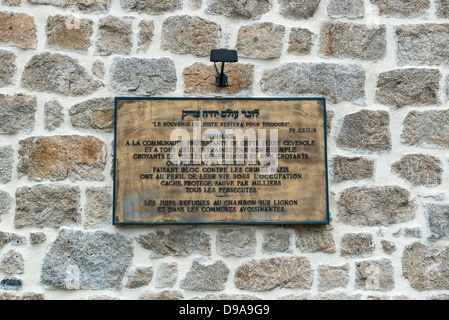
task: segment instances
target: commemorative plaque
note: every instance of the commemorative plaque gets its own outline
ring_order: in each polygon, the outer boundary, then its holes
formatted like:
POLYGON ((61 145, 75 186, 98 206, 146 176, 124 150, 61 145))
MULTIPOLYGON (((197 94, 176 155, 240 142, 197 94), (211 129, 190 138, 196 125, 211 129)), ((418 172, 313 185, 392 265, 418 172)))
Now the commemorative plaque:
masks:
POLYGON ((114 212, 113 223, 118 224, 264 224, 329 223, 328 207, 325 100, 321 98, 293 98, 289 99, 253 98, 115 98, 114 212))

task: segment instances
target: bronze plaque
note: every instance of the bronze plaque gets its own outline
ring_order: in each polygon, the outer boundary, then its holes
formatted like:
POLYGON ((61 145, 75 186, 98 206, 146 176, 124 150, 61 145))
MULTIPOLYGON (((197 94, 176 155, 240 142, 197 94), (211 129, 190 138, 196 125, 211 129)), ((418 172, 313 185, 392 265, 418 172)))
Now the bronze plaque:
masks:
POLYGON ((114 184, 114 224, 184 224, 207 223, 260 224, 329 223, 328 207, 325 100, 321 98, 267 99, 247 98, 241 99, 219 98, 116 98, 114 184))

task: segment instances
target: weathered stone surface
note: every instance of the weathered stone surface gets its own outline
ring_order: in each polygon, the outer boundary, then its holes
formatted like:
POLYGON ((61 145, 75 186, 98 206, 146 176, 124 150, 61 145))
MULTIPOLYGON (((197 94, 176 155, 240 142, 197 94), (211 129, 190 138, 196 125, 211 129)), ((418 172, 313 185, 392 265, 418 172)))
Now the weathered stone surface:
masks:
POLYGON ((30 243, 33 245, 39 244, 45 242, 47 239, 46 234, 42 232, 31 232, 30 235, 30 243))
POLYGON ((334 253, 336 252, 335 243, 332 232, 330 227, 326 226, 316 225, 304 225, 300 226, 297 226, 294 228, 296 236, 296 247, 302 252, 315 252, 334 253))
POLYGON ((21 0, 3 0, 2 3, 3 5, 8 6, 20 6, 21 4, 21 0))
POLYGON ((9 290, 20 290, 22 289, 23 281, 20 279, 14 277, 10 278, 6 278, 5 276, 0 282, 0 289, 9 290))
POLYGON ((439 295, 434 295, 427 297, 427 300, 449 300, 449 295, 447 294, 437 294, 439 295))
POLYGON ((176 283, 178 275, 178 264, 175 262, 169 263, 163 262, 160 266, 156 274, 155 285, 158 288, 169 288, 173 287, 176 283))
POLYGON ((447 64, 447 57, 449 54, 449 24, 414 24, 412 25, 403 25, 396 27, 395 33, 397 40, 397 58, 399 66, 408 64, 417 65, 443 65, 447 64), (428 49, 432 47, 432 51, 428 49))
POLYGON ((326 132, 328 137, 330 133, 332 128, 332 121, 335 115, 335 112, 332 110, 326 110, 326 132))
POLYGON ((374 173, 374 169, 375 165, 373 160, 361 157, 351 157, 339 156, 337 155, 331 159, 331 163, 330 168, 332 169, 331 173, 332 179, 336 182, 348 181, 352 180, 356 181, 366 179, 373 179, 374 173))
POLYGON ((110 86, 113 91, 119 94, 144 95, 151 96, 170 92, 176 89, 176 83, 177 79, 175 66, 172 60, 168 58, 153 59, 125 58, 115 57, 110 70, 110 86))
POLYGON ((64 117, 63 108, 62 106, 56 98, 53 99, 45 103, 44 108, 44 126, 46 130, 52 131, 60 127, 61 125, 64 121, 64 117))
POLYGON ((56 240, 49 246, 41 268, 40 282, 43 287, 49 289, 120 289, 124 274, 131 264, 133 253, 133 239, 124 235, 102 231, 89 232, 62 228, 58 233, 56 240))
POLYGON ((404 156, 399 160, 393 163, 392 168, 392 172, 397 174, 414 185, 419 186, 417 185, 433 186, 441 184, 443 170, 441 161, 437 158, 429 155, 415 154, 409 154, 404 156))
POLYGON ((381 240, 381 243, 383 251, 388 254, 392 254, 397 249, 395 243, 393 241, 385 240, 381 240))
MULTIPOLYGON (((0 231, 0 249, 4 246, 10 243, 13 245, 18 245, 25 244, 26 242, 26 237, 24 237, 14 233, 4 232, 0 231)), ((0 199, 0 205, 3 205, 3 202, 2 204, 0 199)), ((1 199, 1 194, 0 197, 1 199)))
POLYGON ((88 13, 99 14, 108 12, 112 4, 112 0, 67 0, 63 1, 57 0, 29 0, 27 1, 33 4, 37 4, 52 5, 65 8, 66 7, 71 6, 77 7, 81 12, 88 13))
POLYGON ((370 0, 372 4, 376 5, 379 11, 380 15, 390 17, 412 17, 423 16, 427 11, 430 7, 430 0, 417 0, 412 2, 405 0, 393 0, 395 1, 387 0, 370 0))
POLYGON ((279 6, 280 14, 288 18, 293 19, 307 19, 312 17, 315 13, 321 0, 297 0, 293 1, 289 0, 279 0, 279 6))
POLYGON ((421 228, 417 227, 413 227, 411 228, 404 228, 404 237, 413 238, 421 238, 422 236, 422 232, 421 228))
POLYGON ((406 117, 403 124, 403 129, 401 137, 403 144, 427 147, 438 147, 449 148, 449 110, 431 110, 422 112, 415 111, 411 111, 406 117))
POLYGON ((75 105, 70 108, 69 113, 72 126, 78 129, 91 129, 108 132, 112 132, 114 128, 114 98, 94 98, 75 105))
POLYGON ((26 292, 19 296, 14 294, 8 293, 4 292, 6 293, 0 293, 0 300, 44 300, 44 294, 38 293, 30 293, 26 292))
POLYGON ((14 149, 10 146, 0 146, 0 184, 4 184, 7 183, 11 180, 12 174, 13 165, 14 157, 14 149))
POLYGON ((18 171, 20 177, 26 175, 29 180, 33 180, 40 181, 44 179, 48 179, 55 181, 67 179, 76 180, 100 181, 104 179, 102 174, 105 166, 105 144, 100 140, 92 136, 82 136, 73 135, 69 136, 31 137, 20 141, 18 171))
POLYGON ((439 102, 438 93, 441 74, 438 69, 404 68, 380 73, 377 81, 376 100, 381 103, 399 108, 406 106, 416 106, 438 104, 439 102))
POLYGON ((144 292, 139 296, 139 300, 184 300, 184 297, 181 292, 177 291, 173 291, 165 290, 161 292, 153 292, 150 290, 148 290, 144 292))
POLYGON ((0 215, 8 213, 12 206, 14 200, 7 192, 0 190, 0 215))
POLYGON ((112 189, 109 185, 104 187, 88 187, 86 190, 86 201, 83 224, 85 228, 98 228, 106 226, 111 224, 112 218, 112 209, 113 195, 112 189))
POLYGON ((184 91, 186 94, 207 96, 228 95, 239 95, 246 96, 251 95, 254 70, 254 65, 250 64, 233 63, 225 65, 225 72, 228 76, 228 86, 216 86, 215 81, 216 70, 213 65, 208 65, 201 63, 196 63, 183 70, 184 84, 185 88, 184 91))
POLYGON ((262 91, 275 95, 301 95, 308 96, 313 95, 324 96, 332 102, 336 103, 344 101, 351 101, 357 104, 365 104, 365 93, 364 89, 365 83, 365 74, 362 68, 357 65, 353 65, 326 63, 286 63, 276 68, 265 71, 261 82, 261 87, 262 91))
POLYGON ((108 16, 99 20, 98 27, 98 37, 96 43, 96 47, 97 53, 104 56, 114 54, 130 54, 132 47, 132 22, 127 19, 121 19, 117 17, 108 16))
POLYGON ((146 249, 150 251, 150 257, 155 258, 169 256, 185 256, 195 254, 210 255, 211 251, 210 236, 199 229, 187 228, 172 228, 168 232, 160 231, 150 232, 146 234, 143 234, 136 238, 137 242, 141 244, 146 249))
POLYGON ((240 57, 269 59, 281 57, 283 39, 285 31, 285 26, 274 24, 270 22, 264 22, 240 27, 237 37, 236 49, 240 57))
POLYGON ((386 29, 385 25, 378 25, 373 27, 369 27, 364 24, 359 24, 336 22, 327 22, 322 24, 320 34, 320 54, 326 57, 347 58, 376 61, 385 57, 387 44, 386 37, 386 29))
POLYGON ((271 9, 272 5, 272 0, 250 0, 246 1, 230 0, 207 0, 206 5, 206 13, 226 16, 247 19, 260 19, 261 16, 266 13, 271 9))
POLYGON ((25 133, 30 133, 34 127, 35 121, 35 112, 37 109, 37 100, 35 96, 26 95, 24 94, 6 95, 0 94, 0 134, 4 133, 8 134, 25 133))
POLYGON ((271 231, 264 233, 263 237, 262 248, 262 252, 270 254, 277 253, 292 253, 293 251, 291 239, 291 234, 286 231, 271 231))
POLYGON ((182 9, 183 0, 120 0, 120 4, 121 8, 125 11, 136 12, 151 14, 163 14, 174 11, 182 9))
POLYGON ((153 20, 142 20, 139 24, 138 45, 139 49, 144 51, 146 53, 153 39, 155 26, 153 20))
POLYGON ((425 203, 425 215, 429 232, 428 241, 435 241, 449 237, 449 205, 447 204, 425 203))
POLYGON ((412 288, 422 291, 427 290, 449 290, 449 247, 439 247, 427 246, 419 242, 416 242, 405 247, 402 258, 402 272, 404 277, 409 281, 412 288))
POLYGON ((337 135, 337 146, 344 149, 354 149, 373 152, 387 151, 391 149, 391 137, 389 125, 390 123, 390 118, 388 112, 384 111, 366 110, 362 110, 358 112, 350 114, 344 117, 340 130, 337 135))
POLYGON ((92 74, 100 78, 103 78, 105 74, 106 70, 105 69, 105 65, 102 61, 98 60, 95 60, 92 65, 92 74))
POLYGON ((0 50, 0 87, 5 87, 9 85, 13 84, 15 72, 16 72, 16 57, 14 53, 8 51, 2 50, 0 50))
POLYGON ((21 83, 23 87, 31 90, 53 92, 73 96, 87 95, 96 91, 102 84, 98 81, 93 79, 79 63, 77 60, 65 55, 45 52, 34 56, 30 60, 26 65, 21 79, 21 83))
POLYGON ((394 275, 394 271, 391 260, 384 258, 378 260, 369 260, 363 261, 356 263, 356 271, 355 288, 363 290, 386 291, 390 291, 394 289, 395 283, 394 275))
POLYGON ((18 252, 14 250, 8 250, 2 257, 2 259, 0 265, 0 271, 1 271, 8 274, 20 274, 24 273, 24 259, 21 253, 18 252))
POLYGON ((216 238, 216 245, 218 254, 224 256, 236 256, 240 257, 254 255, 256 250, 256 240, 255 231, 251 229, 247 228, 241 229, 219 229, 216 238))
POLYGON ((406 190, 397 186, 378 186, 374 187, 354 187, 344 190, 340 195, 340 199, 337 204, 339 213, 338 216, 341 221, 350 225, 361 226, 387 226, 393 224, 410 221, 414 219, 415 215, 415 208, 414 201, 410 199, 410 193, 406 190))
POLYGON ((0 44, 18 46, 24 49, 31 49, 36 47, 37 41, 37 31, 34 19, 30 16, 26 14, 20 13, 4 12, 0 12, 0 44))
POLYGON ((79 202, 80 198, 80 192, 79 187, 66 186, 60 185, 36 185, 29 187, 19 187, 16 191, 16 208, 14 220, 15 227, 41 227, 56 228, 68 225, 80 225, 81 221, 80 206, 79 202))
POLYGON ((349 281, 349 263, 344 265, 340 266, 320 265, 318 269, 318 277, 319 281, 318 288, 319 291, 325 291, 332 290, 338 288, 344 288, 348 285, 349 281))
POLYGON ((153 270, 151 266, 147 266, 149 267, 134 267, 129 269, 127 273, 127 281, 125 287, 131 289, 133 289, 148 285, 151 281, 153 276, 153 270))
POLYGON ((268 291, 276 288, 299 289, 310 289, 313 281, 313 274, 309 260, 303 257, 278 257, 269 259, 253 260, 246 262, 237 268, 235 275, 234 282, 236 287, 243 290, 258 291, 268 291))
POLYGON ((180 285, 181 288, 186 290, 207 291, 219 291, 224 289, 230 270, 221 260, 213 260, 209 258, 201 257, 194 260, 190 269, 185 278, 181 280, 180 285))
POLYGON ((350 19, 363 18, 365 9, 364 8, 364 0, 329 0, 327 7, 327 11, 330 17, 338 19, 339 18, 348 18, 350 19))
POLYGON ((161 48, 177 54, 191 54, 198 57, 209 56, 212 49, 216 49, 219 44, 221 36, 221 28, 217 23, 203 19, 203 18, 184 15, 182 16, 173 16, 168 18, 163 22, 162 29, 162 39, 161 48))
POLYGON ((289 45, 286 52, 299 55, 306 55, 310 53, 312 48, 315 36, 310 30, 302 28, 295 27, 291 29, 289 37, 289 45))
POLYGON ((202 0, 189 0, 189 8, 194 10, 199 9, 201 8, 202 4, 202 0))
POLYGON ((93 32, 93 24, 92 20, 86 19, 79 19, 72 15, 68 16, 58 15, 47 17, 47 23, 46 27, 47 39, 46 45, 50 48, 73 51, 86 52, 90 46, 90 38, 93 32))
POLYGON ((449 16, 449 2, 446 0, 435 0, 436 11, 436 15, 441 18, 448 18, 449 16))
POLYGON ((368 233, 348 233, 343 235, 340 246, 340 255, 342 256, 354 258, 355 257, 369 257, 373 255, 375 248, 375 243, 372 234, 368 233))

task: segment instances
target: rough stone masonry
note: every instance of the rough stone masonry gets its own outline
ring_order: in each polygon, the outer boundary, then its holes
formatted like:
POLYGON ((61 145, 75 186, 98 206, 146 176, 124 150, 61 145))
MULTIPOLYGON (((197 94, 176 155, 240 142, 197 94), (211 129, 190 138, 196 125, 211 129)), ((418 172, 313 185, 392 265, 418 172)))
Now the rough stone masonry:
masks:
POLYGON ((247 0, 136 0, 0 0, 0 300, 57 299, 349 299, 353 300, 449 299, 449 136, 449 2, 445 0, 247 0), (114 96, 225 97, 326 97, 327 108, 330 214, 330 225, 237 226, 121 227, 112 225, 112 185, 114 96), (214 84, 214 69, 208 54, 214 48, 238 49, 240 62, 228 65, 230 86, 218 89, 214 84))

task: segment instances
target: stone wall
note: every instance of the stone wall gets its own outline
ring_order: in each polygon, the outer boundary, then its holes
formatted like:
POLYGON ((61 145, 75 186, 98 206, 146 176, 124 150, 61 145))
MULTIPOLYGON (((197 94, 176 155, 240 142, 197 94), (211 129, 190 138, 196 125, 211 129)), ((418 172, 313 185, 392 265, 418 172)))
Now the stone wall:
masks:
POLYGON ((445 0, 218 0, 68 0, 0 0, 0 299, 442 299, 449 298, 449 150, 449 1, 445 0), (118 96, 235 96, 244 97, 323 96, 327 98, 329 135, 328 142, 331 222, 329 226, 206 226, 186 227, 112 226, 113 97, 118 96), (237 48, 240 62, 227 66, 232 86, 220 89, 214 85, 214 69, 208 58, 211 48, 237 48))

